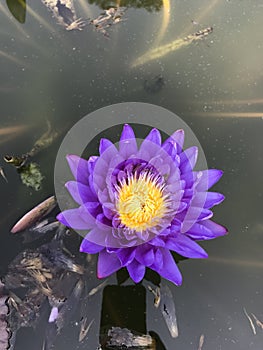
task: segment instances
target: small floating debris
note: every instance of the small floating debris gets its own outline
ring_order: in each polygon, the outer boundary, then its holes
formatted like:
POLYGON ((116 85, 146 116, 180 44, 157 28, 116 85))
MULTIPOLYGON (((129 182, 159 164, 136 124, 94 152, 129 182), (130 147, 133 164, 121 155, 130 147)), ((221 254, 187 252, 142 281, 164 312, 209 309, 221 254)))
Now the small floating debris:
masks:
POLYGON ((42 221, 37 223, 31 227, 30 226, 29 231, 34 232, 41 234, 44 234, 48 232, 58 228, 60 226, 60 222, 56 221, 50 221, 50 219, 46 219, 42 221))
POLYGON ((160 305, 162 314, 170 333, 173 338, 179 337, 178 336, 178 330, 176 314, 175 310, 175 306, 172 293, 170 289, 167 285, 163 285, 165 286, 161 286, 161 291, 160 289, 161 296, 161 300, 160 305))
POLYGON ((42 202, 32 209, 27 213, 12 227, 11 232, 13 233, 17 233, 26 229, 30 227, 34 224, 42 219, 47 215, 54 209, 57 204, 55 197, 56 196, 51 196, 42 202))
POLYGON ((200 337, 199 342, 198 350, 202 350, 203 344, 204 344, 204 340, 205 338, 203 333, 200 337))
POLYGON ((3 167, 0 166, 0 174, 6 182, 7 184, 8 182, 8 181, 4 171, 3 167))
POLYGON ((191 18, 191 23, 194 25, 199 25, 199 24, 196 20, 192 19, 191 18))
POLYGON ((94 319, 91 320, 90 323, 87 323, 87 317, 84 317, 81 322, 81 324, 79 336, 79 342, 82 342, 86 337, 94 321, 94 319))
POLYGON ((96 287, 91 290, 90 291, 88 294, 89 297, 94 295, 103 288, 105 287, 108 282, 108 279, 105 280, 105 281, 100 284, 96 287))
POLYGON ((243 310, 246 316, 249 321, 249 323, 251 327, 253 334, 256 335, 256 329, 252 319, 247 312, 245 308, 243 308, 243 310))
POLYGON ((156 287, 156 289, 154 289, 149 285, 148 284, 148 289, 153 293, 154 297, 154 305, 157 309, 159 307, 161 299, 160 287, 156 287))
POLYGON ((108 334, 109 340, 108 338, 107 345, 110 346, 115 346, 125 348, 134 348, 138 349, 142 348, 155 349, 154 345, 155 343, 154 339, 149 335, 137 335, 127 328, 113 327, 112 328, 108 330, 108 334))
POLYGON ((81 18, 77 18, 74 6, 73 0, 41 0, 43 4, 47 7, 49 11, 51 11, 53 16, 58 22, 61 25, 67 30, 69 31, 74 30, 82 30, 85 25, 85 20, 84 22, 81 18))
POLYGON ((263 330, 263 323, 260 321, 259 320, 252 312, 251 314, 253 317, 255 321, 257 326, 263 330))
POLYGON ((48 219, 44 219, 44 220, 35 224, 27 230, 22 233, 23 239, 23 243, 27 244, 35 241, 44 237, 47 233, 52 232, 54 233, 54 230, 58 229, 61 224, 57 221, 53 219, 49 218, 48 219))
POLYGON ((145 91, 148 93, 154 94, 159 92, 163 87, 165 84, 165 83, 164 79, 162 75, 158 75, 154 77, 155 78, 145 80, 143 86, 145 91))
POLYGON ((121 22, 125 20, 122 18, 125 12, 126 8, 122 7, 112 7, 107 10, 106 10, 96 18, 91 20, 90 19, 90 24, 92 24, 96 31, 97 31, 103 34, 104 36, 109 37, 109 35, 106 29, 113 25, 121 22))

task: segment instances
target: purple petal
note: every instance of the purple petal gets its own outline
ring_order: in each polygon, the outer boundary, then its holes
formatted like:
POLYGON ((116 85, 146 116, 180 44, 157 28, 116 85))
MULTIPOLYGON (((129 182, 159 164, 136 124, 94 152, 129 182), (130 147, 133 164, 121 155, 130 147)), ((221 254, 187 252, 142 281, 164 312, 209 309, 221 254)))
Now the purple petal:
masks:
POLYGON ((116 248, 120 247, 120 243, 118 238, 116 238, 112 235, 111 228, 105 225, 100 225, 103 227, 98 227, 98 226, 94 228, 87 234, 86 238, 91 242, 105 247, 109 247, 116 248))
POLYGON ((67 160, 72 173, 75 179, 79 182, 84 183, 82 184, 87 185, 89 184, 88 177, 89 177, 88 162, 87 160, 83 159, 76 155, 67 155, 67 160))
POLYGON ((133 248, 122 248, 124 249, 120 249, 117 254, 119 259, 120 259, 122 266, 126 266, 131 263, 134 259, 135 255, 135 251, 137 251, 133 248))
POLYGON ((182 129, 180 129, 176 131, 164 142, 174 142, 178 145, 177 150, 177 151, 179 154, 182 150, 184 142, 184 130, 182 129))
POLYGON ((197 160, 198 154, 198 148, 196 147, 190 147, 180 154, 180 158, 181 160, 180 165, 180 169, 182 173, 184 173, 192 171, 195 166, 197 160))
POLYGON ((150 241, 148 243, 154 246, 159 247, 163 247, 165 246, 165 242, 164 242, 163 238, 162 238, 158 236, 157 236, 150 241))
POLYGON ((145 274, 145 266, 141 264, 135 259, 127 266, 127 269, 131 278, 135 283, 139 283, 143 278, 145 274))
POLYGON ((177 152, 176 143, 175 143, 171 141, 167 142, 165 142, 162 147, 162 150, 166 152, 168 156, 169 155, 172 159, 172 160, 176 160, 177 152))
POLYGON ((113 144, 110 140, 103 138, 100 140, 99 151, 100 155, 102 155, 108 147, 114 146, 113 145, 113 144))
POLYGON ((221 236, 225 235, 227 233, 227 229, 224 227, 210 220, 209 220, 198 223, 197 223, 192 226, 186 234, 195 240, 207 240, 215 238, 221 236))
POLYGON ((86 202, 79 207, 79 213, 84 221, 88 222, 90 225, 90 227, 94 227, 96 222, 96 212, 99 211, 100 205, 99 207, 99 203, 95 202, 86 202))
POLYGON ((72 209, 66 210, 58 214, 56 218, 59 221, 64 225, 70 227, 74 229, 82 230, 91 229, 93 224, 84 220, 80 210, 77 208, 75 209, 72 209))
POLYGON ((91 156, 88 161, 88 167, 90 174, 93 174, 94 169, 97 161, 99 158, 98 156, 91 156))
POLYGON ((104 229, 109 230, 107 229, 112 228, 112 224, 111 220, 107 219, 107 217, 103 214, 105 213, 101 213, 96 216, 96 223, 98 227, 104 229))
POLYGON ((146 137, 143 142, 142 141, 141 147, 149 147, 150 143, 150 142, 155 144, 159 146, 161 146, 161 135, 158 129, 155 128, 154 127, 146 137))
POLYGON ((162 269, 163 265, 163 257, 162 250, 160 249, 156 249, 154 256, 154 264, 158 266, 159 269, 162 269))
POLYGON ((109 197, 107 189, 106 188, 102 190, 98 190, 97 194, 99 202, 101 203, 105 203, 105 202, 109 201, 109 197))
POLYGON ((154 260, 154 254, 152 246, 145 244, 138 246, 136 250, 136 259, 142 264, 146 266, 149 266, 153 264, 154 260))
POLYGON ((207 192, 206 196, 206 200, 204 204, 204 208, 208 208, 208 209, 212 207, 221 203, 225 198, 225 196, 223 194, 214 192, 207 192))
POLYGON ((155 264, 149 267, 154 270, 160 274, 160 275, 168 280, 169 280, 177 285, 181 285, 182 283, 182 276, 169 250, 164 248, 159 248, 162 253, 163 257, 163 265, 161 269, 157 264, 155 264))
POLYGON ((196 180, 196 176, 197 176, 196 172, 192 171, 191 172, 183 173, 181 176, 181 180, 185 181, 185 187, 187 188, 191 188, 196 180))
POLYGON ((176 215, 176 218, 180 220, 181 220, 184 233, 185 231, 185 227, 188 227, 187 230, 192 226, 192 224, 198 221, 205 220, 206 220, 212 217, 213 216, 213 212, 207 209, 203 209, 202 207, 197 207, 191 206, 187 209, 180 213, 178 209, 178 211, 176 215), (191 224, 189 227, 189 223, 191 223, 191 224))
POLYGON ((120 138, 119 147, 120 153, 123 157, 127 159, 132 155, 136 154, 137 150, 137 144, 136 140, 135 135, 132 128, 127 124, 125 124, 120 138))
POLYGON ((70 194, 73 198, 78 204, 82 204, 86 202, 92 202, 96 201, 96 199, 93 193, 88 186, 82 184, 82 183, 75 181, 68 181, 65 185, 70 194))
MULTIPOLYGON (((97 168, 98 162, 96 164, 96 171, 97 175, 101 170, 109 168, 108 167, 108 165, 114 157, 119 154, 118 150, 112 142, 106 139, 101 139, 99 149, 99 151, 101 155, 99 158, 100 166, 98 167, 97 168)), ((104 172, 103 170, 102 175, 104 172)))
POLYGON ((208 256, 207 254, 198 244, 188 237, 182 234, 181 234, 174 238, 169 238, 166 243, 166 248, 172 250, 185 257, 192 258, 205 258, 208 256))
POLYGON ((109 232, 105 230, 101 230, 97 227, 95 227, 87 234, 86 239, 95 244, 100 245, 105 247, 105 241, 108 233, 109 232))
POLYGON ((116 212, 115 207, 112 203, 105 203, 102 205, 103 211, 103 213, 107 219, 111 220, 116 213, 114 212, 116 212))
POLYGON ((91 254, 95 254, 99 252, 103 249, 106 247, 104 247, 96 244, 85 238, 89 235, 88 233, 84 239, 83 239, 81 244, 80 247, 80 252, 83 252, 91 254))
POLYGON ((97 273, 98 278, 103 278, 108 276, 120 269, 122 267, 119 259, 116 254, 117 253, 108 253, 105 248, 104 250, 100 251, 98 260, 97 273))
POLYGON ((197 220, 198 221, 206 220, 211 218, 213 216, 213 212, 211 210, 207 209, 202 209, 202 210, 197 220))
POLYGON ((51 323, 55 322, 58 317, 58 308, 56 307, 52 307, 48 321, 50 323, 51 323))
POLYGON ((219 180, 223 174, 223 171, 214 169, 208 169, 210 170, 205 170, 201 172, 202 174, 202 176, 196 188, 199 191, 205 191, 212 187, 215 183, 219 181, 219 180))

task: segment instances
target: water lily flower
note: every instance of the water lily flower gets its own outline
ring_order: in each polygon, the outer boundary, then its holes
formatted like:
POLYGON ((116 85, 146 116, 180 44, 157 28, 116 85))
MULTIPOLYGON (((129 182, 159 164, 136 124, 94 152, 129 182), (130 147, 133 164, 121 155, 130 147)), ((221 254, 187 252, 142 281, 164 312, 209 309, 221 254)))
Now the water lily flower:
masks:
POLYGON ((109 139, 101 139, 99 149, 100 156, 92 156, 87 160, 75 155, 68 155, 67 160, 75 180, 67 182, 66 186, 74 200, 78 203, 79 207, 63 211, 57 217, 60 222, 69 227, 86 232, 79 251, 92 254, 99 253, 97 272, 98 278, 105 278, 125 266, 132 280, 137 283, 143 279, 147 267, 155 271, 178 286, 182 283, 182 277, 171 252, 171 250, 187 258, 206 258, 208 253, 195 241, 212 239, 226 234, 226 228, 210 220, 213 214, 210 209, 215 205, 221 203, 224 199, 223 194, 207 191, 222 177, 222 171, 213 169, 200 171, 194 171, 198 153, 197 147, 193 147, 183 150, 184 136, 184 130, 177 130, 163 144, 160 133, 156 128, 152 129, 146 138, 138 146, 133 129, 125 123, 117 148, 109 139))

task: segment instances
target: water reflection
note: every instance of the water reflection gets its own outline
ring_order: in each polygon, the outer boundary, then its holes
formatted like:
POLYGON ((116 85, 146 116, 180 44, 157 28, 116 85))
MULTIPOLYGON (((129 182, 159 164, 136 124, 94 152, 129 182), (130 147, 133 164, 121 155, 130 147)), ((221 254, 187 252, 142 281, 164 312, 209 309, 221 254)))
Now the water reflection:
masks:
MULTIPOLYGON (((56 1, 50 0, 42 0, 42 3, 52 12, 54 17, 58 19, 59 23, 64 26, 68 30, 77 29, 81 30, 84 23, 78 20, 76 14, 74 6, 73 0, 60 0, 56 1)), ((141 0, 117 0, 115 5, 118 7, 125 7, 144 8, 148 11, 159 11, 164 5, 165 12, 162 31, 161 32, 163 36, 166 28, 166 24, 168 20, 170 7, 169 0, 153 0, 149 1, 141 0)), ((6 0, 7 5, 9 10, 18 22, 24 23, 26 19, 26 11, 28 11, 33 17, 43 23, 43 19, 30 7, 26 4, 26 0, 6 0)), ((112 8, 113 4, 111 0, 89 0, 88 3, 97 5, 102 9, 106 9, 112 8)))
MULTIPOLYGON (((156 317, 161 321, 162 316, 173 338, 178 336, 177 322, 173 297, 171 290, 166 284, 157 286, 149 273, 146 277, 151 280, 152 287, 146 282, 151 293, 158 290, 158 295, 148 304, 146 312, 146 297, 147 289, 142 285, 112 285, 108 279, 99 284, 94 270, 96 263, 95 255, 81 256, 70 250, 66 245, 68 229, 60 224, 52 227, 43 234, 41 222, 31 229, 31 225, 37 220, 41 219, 47 211, 40 216, 42 207, 47 209, 45 202, 50 202, 51 198, 32 210, 20 220, 18 230, 24 232, 19 234, 26 238, 27 246, 11 262, 3 279, 4 284, 0 286, 0 302, 6 299, 9 310, 8 315, 5 308, 0 308, 5 322, 0 323, 0 333, 6 336, 1 349, 7 349, 8 340, 10 337, 10 349, 14 349, 18 332, 21 328, 32 327, 37 329, 39 339, 42 343, 42 349, 49 350, 53 349, 69 327, 73 321, 78 329, 78 343, 85 345, 89 340, 89 331, 94 327, 99 329, 97 338, 92 337, 101 349, 120 349, 124 347, 128 349, 166 349, 162 343, 158 328, 154 327, 148 332, 145 313, 155 307, 158 311, 156 317), (92 310, 92 305, 96 300, 96 308, 92 310), (44 331, 40 331, 41 324, 44 331)), ((51 206, 51 210, 55 207, 51 206)))

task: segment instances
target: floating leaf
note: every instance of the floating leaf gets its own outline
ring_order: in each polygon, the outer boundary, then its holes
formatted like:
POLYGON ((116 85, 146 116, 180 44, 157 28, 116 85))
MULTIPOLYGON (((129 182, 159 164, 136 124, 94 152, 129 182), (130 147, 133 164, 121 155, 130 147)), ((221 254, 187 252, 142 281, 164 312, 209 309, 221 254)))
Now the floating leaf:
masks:
POLYGON ((28 187, 30 187, 38 191, 41 189, 41 185, 44 178, 40 171, 39 165, 36 163, 34 163, 33 162, 26 165, 25 165, 18 169, 21 179, 22 183, 28 187))
POLYGON ((26 13, 26 0, 6 0, 7 5, 10 11, 17 21, 21 23, 25 23, 26 13))
POLYGON ((33 208, 28 212, 12 227, 11 232, 13 233, 17 233, 21 231, 23 231, 29 228, 34 224, 43 218, 47 215, 54 209, 57 204, 55 197, 56 196, 51 196, 33 208))

